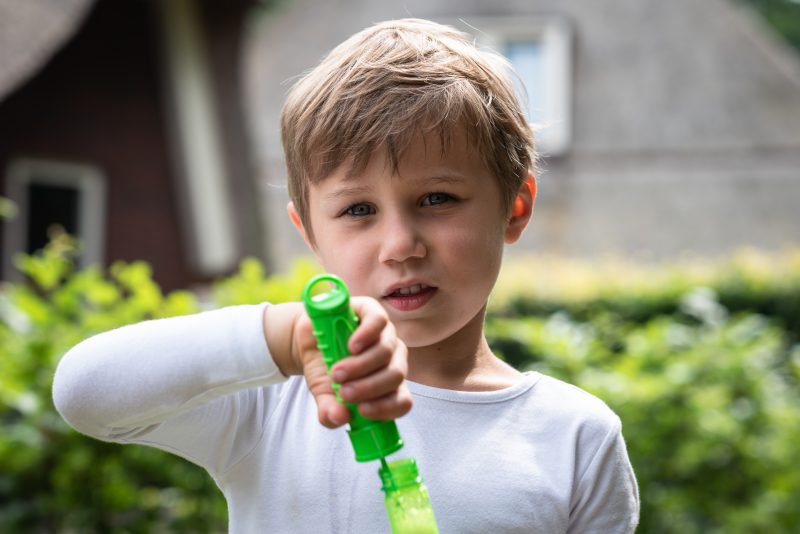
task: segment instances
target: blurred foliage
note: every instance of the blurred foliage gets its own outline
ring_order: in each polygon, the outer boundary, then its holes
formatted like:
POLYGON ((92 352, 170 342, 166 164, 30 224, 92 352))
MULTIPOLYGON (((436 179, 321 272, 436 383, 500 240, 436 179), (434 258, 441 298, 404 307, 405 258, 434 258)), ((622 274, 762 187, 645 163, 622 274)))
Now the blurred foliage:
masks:
MULTIPOLYGON (((161 532, 224 532, 227 524, 226 503, 213 481, 202 469, 161 451, 143 447, 108 444, 82 436, 70 429, 53 409, 50 393, 53 372, 60 356, 79 341, 96 333, 143 320, 195 313, 205 307, 193 293, 178 290, 164 295, 152 278, 151 268, 143 262, 115 263, 105 274, 98 268, 74 271, 79 249, 71 237, 58 233, 44 250, 33 256, 20 255, 15 261, 28 280, 23 284, 5 284, 0 291, 0 504, 0 532, 140 533, 161 532)), ((254 259, 243 260, 238 273, 213 285, 213 307, 250 302, 297 300, 306 280, 319 271, 311 261, 299 261, 288 275, 267 277, 261 264, 254 259)))
POLYGON ((253 304, 267 301, 275 303, 300 300, 303 288, 310 278, 321 272, 320 267, 309 259, 298 259, 292 266, 287 274, 274 274, 267 277, 263 264, 254 258, 246 258, 240 265, 239 272, 234 276, 217 281, 213 289, 213 300, 216 306, 225 306, 243 304, 253 304))
POLYGON ((548 256, 521 257, 506 263, 490 303, 490 314, 497 316, 546 316, 561 310, 580 321, 590 321, 604 313, 610 313, 624 321, 642 323, 662 315, 673 316, 680 313, 684 296, 700 286, 710 288, 721 306, 730 313, 747 312, 762 314, 777 322, 795 342, 800 341, 800 251, 793 250, 768 254, 751 249, 742 249, 729 257, 715 260, 706 258, 687 257, 655 264, 632 263, 617 259, 584 261, 548 256))
POLYGON ((190 292, 178 291, 164 296, 151 277, 150 267, 141 262, 113 264, 106 276, 97 267, 75 272, 73 260, 78 251, 73 241, 62 233, 40 255, 19 257, 17 263, 28 278, 29 284, 5 284, 0 292, 0 504, 0 532, 144 533, 149 532, 209 532, 208 525, 216 525, 216 531, 225 531, 226 508, 213 482, 200 469, 153 449, 106 444, 80 435, 68 428, 53 408, 50 393, 53 371, 59 358, 67 349, 89 335, 137 321, 199 311, 198 301, 190 292))
MULTIPOLYGON (((800 528, 800 472, 795 467, 796 443, 800 441, 800 347, 797 343, 800 294, 800 253, 763 257, 750 251, 723 263, 690 263, 645 267, 616 262, 585 263, 532 257, 506 263, 487 323, 487 334, 495 351, 518 368, 539 370, 574 383, 600 396, 620 415, 640 485, 643 506, 640 532, 793 532, 800 528)), ((149 267, 141 262, 113 264, 107 273, 95 268, 74 270, 75 243, 61 234, 39 255, 18 257, 18 265, 28 278, 27 284, 5 284, 0 295, 0 532, 140 533, 151 532, 225 532, 227 511, 221 494, 205 471, 183 460, 151 448, 102 443, 71 431, 55 412, 50 397, 53 370, 60 356, 75 343, 94 333, 141 320, 198 312, 202 308, 267 300, 274 302, 297 299, 306 280, 319 270, 312 261, 299 261, 287 274, 268 276, 258 260, 244 260, 237 274, 216 282, 205 305, 196 295, 181 290, 164 295, 152 279, 149 267)))
POLYGON ((12 219, 16 217, 18 209, 15 203, 6 197, 0 196, 0 220, 8 219, 12 219))
POLYGON ((796 50, 800 51, 800 2, 797 0, 740 0, 751 6, 763 16, 769 25, 770 25, 792 45, 796 50))

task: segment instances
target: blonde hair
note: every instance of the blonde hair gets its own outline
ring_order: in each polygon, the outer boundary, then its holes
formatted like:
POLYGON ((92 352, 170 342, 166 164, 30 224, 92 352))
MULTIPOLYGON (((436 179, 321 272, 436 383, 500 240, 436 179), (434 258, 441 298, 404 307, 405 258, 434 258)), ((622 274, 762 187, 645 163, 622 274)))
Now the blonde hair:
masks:
POLYGON ((456 128, 463 128, 485 165, 499 181, 505 208, 509 210, 527 174, 534 170, 535 158, 532 132, 514 92, 509 64, 498 54, 477 49, 468 35, 448 26, 418 19, 402 19, 377 24, 357 33, 332 50, 319 65, 299 80, 290 91, 281 115, 281 134, 287 166, 289 194, 312 242, 308 211, 308 185, 318 183, 346 161, 352 161, 352 173, 362 172, 376 150, 384 150, 394 173, 407 149, 418 134, 439 134, 444 151, 456 128))

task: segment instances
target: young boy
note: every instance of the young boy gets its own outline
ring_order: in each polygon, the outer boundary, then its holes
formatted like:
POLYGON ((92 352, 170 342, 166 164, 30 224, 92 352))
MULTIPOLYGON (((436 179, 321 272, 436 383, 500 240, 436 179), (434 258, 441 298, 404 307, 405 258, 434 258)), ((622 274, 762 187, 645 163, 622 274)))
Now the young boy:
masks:
MULTIPOLYGON (((537 373, 520 373, 493 355, 482 332, 486 303, 499 271, 504 244, 516 242, 531 217, 535 191, 532 137, 501 59, 477 49, 454 29, 418 19, 380 23, 349 38, 292 88, 282 115, 282 133, 289 174, 290 217, 326 270, 342 277, 354 295, 353 304, 362 322, 348 344, 354 356, 337 363, 332 373, 344 399, 358 404, 361 414, 374 419, 396 419, 407 445, 396 455, 416 457, 428 488, 441 533, 632 532, 638 520, 638 491, 617 418, 601 401, 575 387, 537 373)), ((77 429, 102 440, 150 445, 171 451, 208 469, 228 501, 231 533, 374 533, 389 532, 374 462, 356 464, 346 433, 327 430, 348 422, 349 412, 335 400, 308 321, 300 303, 242 306, 124 327, 83 341, 63 358, 55 376, 54 399, 63 416, 77 429)))

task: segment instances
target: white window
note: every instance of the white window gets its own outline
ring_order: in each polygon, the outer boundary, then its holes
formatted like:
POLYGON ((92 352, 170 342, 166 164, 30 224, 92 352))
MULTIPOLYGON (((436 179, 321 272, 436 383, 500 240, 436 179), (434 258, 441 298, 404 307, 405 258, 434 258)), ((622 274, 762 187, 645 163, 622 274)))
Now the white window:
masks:
POLYGON ((572 100, 571 63, 571 28, 565 19, 556 17, 521 17, 512 19, 476 18, 465 19, 456 25, 474 36, 478 45, 490 48, 502 54, 510 61, 516 73, 515 82, 520 99, 536 132, 538 150, 545 156, 558 156, 568 152, 571 142, 571 104, 572 100))
POLYGON ((17 279, 18 275, 13 264, 13 257, 20 252, 31 253, 42 248, 48 241, 48 231, 54 225, 59 225, 72 235, 78 238, 81 244, 80 267, 102 262, 105 221, 105 180, 99 169, 87 165, 31 159, 20 159, 12 162, 7 170, 5 195, 16 205, 18 211, 13 219, 4 221, 3 258, 3 278, 7 280, 17 279))

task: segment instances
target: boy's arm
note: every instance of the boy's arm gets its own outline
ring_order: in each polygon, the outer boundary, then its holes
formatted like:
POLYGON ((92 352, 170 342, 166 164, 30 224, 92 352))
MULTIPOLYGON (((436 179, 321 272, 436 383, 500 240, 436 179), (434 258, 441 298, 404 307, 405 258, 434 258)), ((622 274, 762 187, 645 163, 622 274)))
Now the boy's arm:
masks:
POLYGON ((634 532, 638 523, 640 506, 637 482, 627 453, 627 449, 621 431, 621 425, 618 418, 614 416, 614 423, 602 442, 600 447, 591 458, 587 467, 577 483, 568 533, 627 534, 634 532))
MULTIPOLYGON (((304 312, 299 304, 282 304, 271 306, 235 306, 188 316, 142 322, 91 337, 71 349, 59 362, 52 389, 55 405, 64 418, 79 431, 102 440, 143 443, 167 449, 214 470, 223 469, 257 441, 263 424, 274 407, 267 393, 259 393, 259 388, 283 381, 286 375, 304 372, 320 408, 320 420, 329 427, 346 422, 350 414, 336 415, 341 408, 333 399, 327 375, 304 312)), ((403 382, 405 374, 405 350, 377 301, 353 299, 353 304, 363 321, 350 342, 356 356, 340 362, 335 370, 346 373, 342 395, 350 402, 360 402, 363 413, 374 418, 398 417, 410 410, 410 396, 403 382)))
POLYGON ((78 344, 63 357, 56 371, 53 387, 54 402, 63 417, 79 431, 104 440, 124 441, 145 433, 168 419, 215 399, 240 390, 273 384, 283 380, 280 370, 270 356, 262 332, 263 306, 236 306, 192 315, 141 322, 96 335, 78 344))

